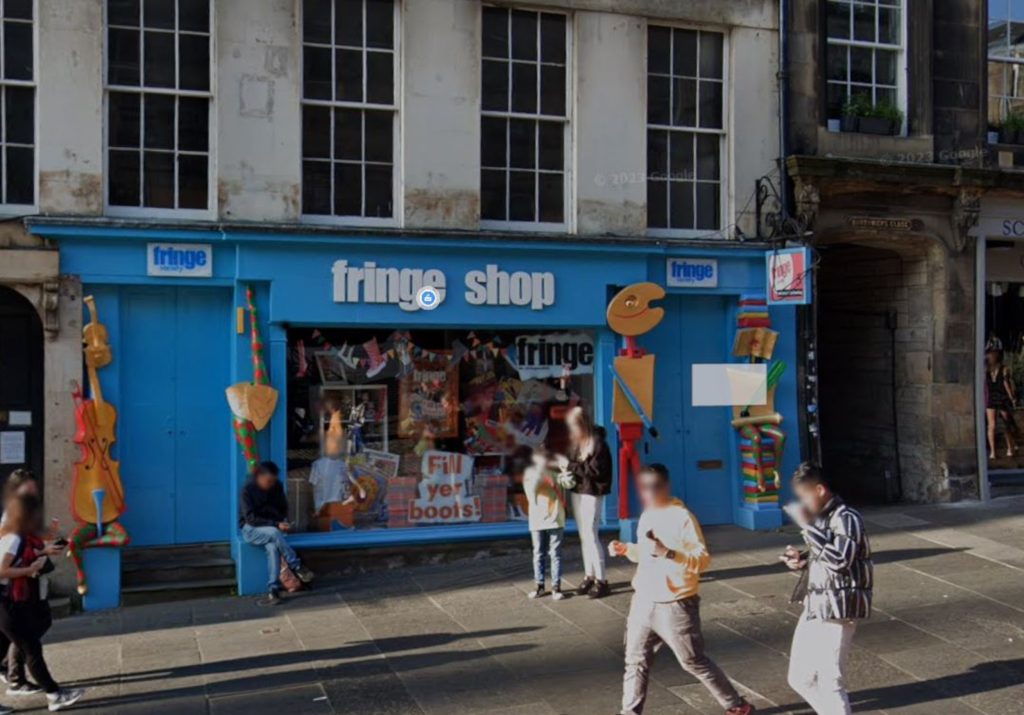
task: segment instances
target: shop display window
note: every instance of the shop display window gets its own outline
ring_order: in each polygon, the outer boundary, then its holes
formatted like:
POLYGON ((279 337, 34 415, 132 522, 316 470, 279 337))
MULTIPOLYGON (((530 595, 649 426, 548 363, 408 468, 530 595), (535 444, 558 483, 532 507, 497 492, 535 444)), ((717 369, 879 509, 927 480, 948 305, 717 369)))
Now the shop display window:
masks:
POLYGON ((528 507, 520 484, 509 474, 510 456, 521 448, 543 446, 560 454, 567 449, 566 412, 576 405, 592 412, 596 350, 592 333, 581 331, 507 330, 503 331, 292 328, 289 332, 288 435, 288 472, 291 519, 299 531, 340 531, 379 528, 425 528, 430 526, 487 523, 526 519, 528 507))

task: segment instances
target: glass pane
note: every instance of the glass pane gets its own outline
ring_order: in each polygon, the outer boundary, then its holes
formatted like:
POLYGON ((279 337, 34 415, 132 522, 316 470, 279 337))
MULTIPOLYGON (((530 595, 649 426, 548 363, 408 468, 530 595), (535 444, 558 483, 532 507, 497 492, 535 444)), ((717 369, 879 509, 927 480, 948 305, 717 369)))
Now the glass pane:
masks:
POLYGON ((210 38, 206 35, 197 35, 181 34, 179 38, 179 87, 183 89, 205 91, 209 89, 210 64, 209 51, 210 38))
POLYGON ((685 132, 670 132, 669 137, 669 177, 673 180, 692 180, 694 176, 694 134, 685 132))
POLYGON ((182 97, 178 99, 178 149, 185 151, 195 151, 206 152, 209 148, 209 100, 200 98, 182 97))
POLYGON ((536 159, 536 121, 513 119, 509 121, 509 165, 513 167, 528 168, 534 168, 536 159))
POLYGON ((512 110, 516 112, 533 113, 537 112, 537 65, 530 63, 512 63, 512 110))
POLYGON ((171 33, 153 32, 146 32, 144 39, 144 85, 152 87, 161 87, 174 88, 175 72, 174 58, 175 50, 174 45, 175 35, 171 33))
POLYGON ((832 80, 847 81, 848 77, 848 45, 829 44, 827 52, 827 79, 832 80))
POLYGON ((901 33, 900 14, 899 10, 891 8, 879 8, 878 12, 879 22, 879 42, 897 45, 902 45, 901 33))
POLYGON ((897 103, 897 94, 895 88, 878 87, 875 91, 875 102, 881 104, 889 104, 895 106, 897 103))
POLYGON ((648 63, 647 71, 651 73, 669 74, 671 70, 671 30, 665 27, 649 26, 648 33, 648 52, 647 59, 648 63))
POLYGON ((144 98, 144 147, 152 149, 175 149, 175 97, 168 95, 162 95, 146 94, 144 98))
POLYGON ((365 169, 364 216, 387 218, 392 217, 392 197, 393 183, 391 166, 367 165, 365 169))
POLYGON ((178 155, 178 208, 195 209, 206 209, 208 198, 208 160, 207 156, 189 155, 178 155))
POLYGON ((6 79, 32 80, 33 74, 32 24, 20 22, 4 22, 3 42, 4 74, 6 79))
POLYGON ((172 0, 144 0, 143 9, 143 24, 148 28, 155 28, 173 30, 175 27, 175 2, 172 0))
POLYGON ((850 16, 851 8, 849 3, 845 2, 837 2, 830 0, 827 3, 827 33, 828 37, 841 39, 850 39, 850 16))
POLYGON ((362 111, 353 109, 335 109, 334 158, 358 161, 362 159, 362 111))
POLYGON ((695 77, 697 73, 698 32, 691 30, 678 30, 673 31, 674 40, 673 53, 673 70, 676 75, 695 77))
POLYGON ((667 203, 667 193, 668 182, 653 180, 647 181, 647 225, 651 228, 668 228, 667 203))
POLYGON ((334 167, 334 211, 335 215, 358 216, 362 214, 362 169, 360 164, 336 163, 334 167))
POLYGON ((697 120, 696 116, 697 102, 697 81, 690 79, 673 79, 673 101, 672 124, 676 126, 696 126, 697 120))
MULTIPOLYGON (((140 21, 140 7, 139 0, 107 0, 107 16, 109 25, 121 25, 138 26, 140 21)), ((12 4, 8 1, 4 6, 9 10, 12 4)), ((23 0, 26 4, 30 4, 30 0, 23 0)))
POLYGON ((167 208, 174 208, 175 183, 174 176, 174 155, 169 152, 145 152, 143 164, 143 202, 146 207, 167 208))
POLYGON ((369 161, 389 163, 393 162, 393 113, 380 111, 366 111, 364 115, 365 129, 365 159, 369 161))
POLYGON ((893 51, 881 50, 875 50, 876 74, 876 82, 880 84, 891 85, 897 85, 897 53, 893 51))
POLYGON ((331 16, 332 0, 304 0, 303 7, 303 41, 327 44, 332 42, 331 29, 331 16))
POLYGON ((341 101, 350 101, 359 102, 363 100, 362 72, 363 68, 363 53, 358 50, 342 50, 335 50, 335 99, 341 101))
POLYGON ((835 119, 840 118, 842 115, 847 96, 847 84, 829 83, 827 86, 827 114, 828 118, 835 119))
POLYGON ((669 227, 677 229, 692 229, 694 225, 694 213, 693 182, 671 181, 669 185, 670 203, 669 227))
POLYGON ((25 87, 6 87, 5 91, 4 114, 5 142, 11 143, 34 144, 34 89, 25 87))
POLYGON ((507 124, 508 120, 499 118, 483 117, 481 128, 481 165, 489 167, 507 167, 507 153, 506 149, 507 139, 507 124))
POLYGON ((363 0, 336 0, 335 11, 335 44, 356 47, 363 47, 363 0))
POLYGON ((723 103, 722 90, 722 83, 717 81, 700 81, 700 100, 699 115, 701 128, 722 129, 722 107, 723 103))
POLYGON ((700 37, 700 77, 705 78, 723 79, 723 36, 718 33, 701 32, 700 37))
POLYGON ((649 124, 669 125, 671 115, 671 80, 667 77, 653 76, 649 75, 647 80, 648 88, 648 105, 647 120, 649 124))
POLYGON ((505 181, 506 175, 504 171, 489 170, 485 169, 481 172, 481 218, 485 220, 506 220, 505 208, 506 190, 505 181))
POLYGON ((536 216, 536 174, 529 171, 512 171, 509 175, 509 221, 536 221, 536 216))
POLYGON ((483 57, 504 58, 508 57, 508 30, 509 14, 508 10, 485 6, 483 14, 483 57))
POLYGON ((208 32, 210 15, 209 0, 178 0, 179 4, 179 29, 186 31, 208 32))
POLYGON ((561 123, 540 122, 538 126, 539 140, 539 166, 543 169, 562 171, 565 167, 564 160, 564 127, 561 123))
POLYGON ((697 217, 696 228, 703 230, 717 230, 720 226, 720 215, 719 200, 720 186, 715 183, 697 183, 697 217))
POLYGON ((539 215, 538 220, 542 222, 561 223, 564 219, 563 209, 564 175, 560 173, 540 173, 539 178, 539 192, 538 196, 539 206, 539 215))
POLYGON ((303 161, 302 191, 302 211, 306 214, 331 214, 331 164, 326 162, 303 161))
POLYGON ((508 110, 508 63, 491 60, 484 60, 482 70, 482 106, 484 110, 503 111, 508 110))
POLYGON ((138 206, 140 202, 140 157, 139 152, 111 150, 109 154, 108 198, 112 205, 127 206, 138 206))
POLYGON ((111 92, 109 96, 108 109, 108 139, 110 146, 115 147, 136 148, 140 146, 141 106, 141 95, 130 93, 111 92))
POLYGON ((850 78, 852 82, 871 84, 873 78, 873 50, 869 48, 855 47, 850 47, 850 78))
POLYGON ((115 84, 137 86, 140 80, 140 32, 133 30, 126 30, 111 28, 108 33, 108 83, 115 84))
POLYGON ((565 116, 566 91, 565 82, 565 66, 551 66, 543 65, 541 69, 541 113, 546 115, 565 116))
POLYGON ((32 0, 7 0, 3 3, 4 17, 30 20, 33 18, 32 9, 32 0))
POLYGON ((30 204, 34 202, 34 152, 32 148, 10 147, 5 147, 6 167, 6 202, 13 204, 30 204))
POLYGON ((366 56, 367 66, 367 102, 391 105, 394 101, 394 87, 393 54, 389 52, 368 52, 366 56))
POLYGON ((858 41, 869 42, 876 42, 875 26, 876 18, 875 9, 873 6, 861 4, 854 4, 854 11, 853 25, 854 33, 854 39, 858 41))
POLYGON ((713 180, 717 181, 720 177, 720 158, 719 137, 715 135, 698 134, 696 138, 697 164, 697 180, 713 180))
POLYGON ((541 60, 544 62, 564 64, 566 47, 566 19, 564 15, 545 13, 541 17, 541 60))
POLYGON ((306 105, 302 107, 303 130, 302 135, 302 158, 322 158, 329 159, 331 155, 331 110, 327 107, 306 105))
POLYGON ((304 97, 310 99, 323 99, 330 100, 332 96, 332 81, 331 50, 327 48, 311 47, 303 47, 303 75, 304 97))
POLYGON ((394 42, 394 9, 393 0, 367 0, 366 11, 366 43, 368 47, 383 48, 393 48, 394 42))
POLYGON ((537 60, 537 27, 538 23, 537 14, 533 12, 511 11, 512 57, 517 59, 532 60, 537 60))
POLYGON ((669 132, 661 130, 647 130, 647 174, 649 178, 665 179, 668 171, 668 158, 669 132))

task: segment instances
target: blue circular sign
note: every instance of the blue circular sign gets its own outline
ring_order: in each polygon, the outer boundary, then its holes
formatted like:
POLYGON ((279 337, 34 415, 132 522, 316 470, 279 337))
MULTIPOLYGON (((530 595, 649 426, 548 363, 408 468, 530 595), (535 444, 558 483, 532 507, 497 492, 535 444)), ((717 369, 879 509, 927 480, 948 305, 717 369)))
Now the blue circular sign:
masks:
POLYGON ((421 309, 428 310, 433 310, 440 304, 441 298, 436 288, 432 286, 425 286, 420 288, 416 295, 416 303, 421 309))

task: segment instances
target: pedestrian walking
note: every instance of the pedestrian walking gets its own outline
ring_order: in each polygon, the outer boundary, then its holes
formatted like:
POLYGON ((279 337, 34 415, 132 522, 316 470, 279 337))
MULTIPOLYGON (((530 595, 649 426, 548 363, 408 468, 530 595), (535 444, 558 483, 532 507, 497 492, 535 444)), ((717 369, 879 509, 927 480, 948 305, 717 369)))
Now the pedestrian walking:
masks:
POLYGON ((239 524, 244 542, 265 549, 267 555, 268 577, 268 593, 256 603, 262 606, 274 606, 281 602, 281 587, 280 576, 282 558, 303 584, 309 584, 314 578, 313 572, 304 566, 284 535, 292 529, 287 519, 288 501, 279 477, 279 468, 274 462, 264 461, 257 466, 241 494, 241 513, 239 524))
POLYGON ((566 496, 564 488, 560 481, 561 477, 544 448, 526 449, 518 451, 514 460, 519 464, 513 470, 520 470, 528 505, 528 521, 532 544, 533 566, 535 586, 528 596, 536 599, 545 595, 546 565, 550 568, 552 594, 553 600, 563 600, 565 595, 561 588, 561 551, 564 538, 566 496))
POLYGON ((871 617, 873 574, 870 546, 861 515, 847 505, 831 489, 821 469, 815 465, 804 463, 795 472, 791 482, 798 502, 787 506, 786 511, 801 530, 807 549, 802 551, 790 546, 780 558, 791 570, 803 572, 793 598, 804 606, 793 637, 788 678, 789 685, 820 715, 849 715, 851 711, 845 679, 848 657, 858 621, 871 617))
POLYGON ((571 493, 571 504, 579 535, 584 565, 585 577, 577 589, 577 593, 597 600, 611 593, 607 579, 604 549, 598 537, 605 497, 610 492, 613 476, 613 464, 604 429, 594 425, 586 411, 578 406, 570 410, 566 419, 569 431, 570 445, 567 457, 559 460, 560 466, 573 475, 575 483, 571 493))
POLYGON ((638 543, 610 542, 610 555, 626 557, 638 565, 633 581, 634 593, 627 622, 622 710, 621 715, 641 715, 645 705, 651 668, 656 650, 663 643, 673 652, 681 666, 705 686, 728 715, 750 715, 755 709, 743 699, 721 669, 706 654, 699 613, 700 599, 698 592, 700 575, 711 563, 699 523, 682 502, 671 495, 669 472, 664 465, 653 464, 641 469, 637 477, 638 490, 644 509, 638 524, 638 543))

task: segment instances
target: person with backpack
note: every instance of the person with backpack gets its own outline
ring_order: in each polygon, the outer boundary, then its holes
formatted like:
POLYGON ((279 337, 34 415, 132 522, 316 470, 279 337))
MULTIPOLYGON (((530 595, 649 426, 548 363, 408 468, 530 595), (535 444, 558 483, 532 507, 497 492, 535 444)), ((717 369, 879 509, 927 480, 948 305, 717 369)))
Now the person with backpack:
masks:
POLYGON ((38 535, 41 531, 42 513, 41 503, 38 497, 26 494, 14 497, 6 505, 6 522, 0 529, 0 632, 11 644, 8 676, 11 680, 9 692, 21 695, 45 693, 49 711, 54 712, 70 707, 83 697, 85 690, 61 688, 51 675, 43 656, 42 636, 50 626, 49 607, 40 591, 40 575, 52 567, 45 553, 46 547, 38 535), (34 687, 25 682, 15 682, 26 669, 36 683, 34 687))

